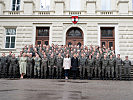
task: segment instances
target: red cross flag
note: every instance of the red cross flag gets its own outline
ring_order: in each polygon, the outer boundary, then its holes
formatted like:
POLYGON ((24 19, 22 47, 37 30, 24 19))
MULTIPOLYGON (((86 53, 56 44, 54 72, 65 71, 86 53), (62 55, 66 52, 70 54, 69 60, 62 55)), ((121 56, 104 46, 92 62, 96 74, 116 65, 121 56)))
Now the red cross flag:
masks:
POLYGON ((72 17, 72 21, 75 25, 78 21, 78 15, 73 15, 72 17))

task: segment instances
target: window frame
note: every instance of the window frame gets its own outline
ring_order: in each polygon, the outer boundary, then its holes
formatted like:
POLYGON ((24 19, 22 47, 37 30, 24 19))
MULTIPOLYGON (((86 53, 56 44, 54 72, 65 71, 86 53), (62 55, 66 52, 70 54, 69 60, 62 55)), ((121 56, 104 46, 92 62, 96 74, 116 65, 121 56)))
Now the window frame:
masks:
MULTIPOLYGON (((50 11, 50 6, 49 4, 49 9, 46 9, 46 7, 44 8, 41 7, 42 5, 42 0, 40 0, 40 7, 40 11, 50 11)), ((51 5, 51 0, 50 3, 51 5)), ((46 1, 47 3, 47 0, 46 1)), ((46 6, 47 6, 47 5, 46 4, 46 6)))
POLYGON ((5 37, 4 45, 4 49, 16 49, 16 34, 17 32, 15 34, 15 35, 7 35, 6 32, 7 29, 15 29, 15 31, 17 31, 17 30, 16 27, 6 27, 5 30, 4 34, 5 32, 5 35, 4 39, 5 37), (9 48, 6 48, 6 38, 9 37, 10 37, 9 48), (14 48, 11 48, 11 42, 12 44, 11 39, 13 37, 15 37, 15 43, 14 41, 15 45, 14 43, 14 48))
POLYGON ((108 1, 107 0, 101 0, 101 9, 102 11, 111 11, 111 0, 109 0, 110 4, 109 8, 108 8, 108 1), (105 6, 103 7, 103 5, 105 6), (104 8, 105 7, 105 8, 104 8))
POLYGON ((15 11, 20 11, 21 1, 22 0, 20 0, 19 4, 16 3, 18 3, 18 0, 15 0, 15 10, 13 10, 13 0, 11 0, 11 11, 15 11), (18 4, 19 6, 19 9, 17 10, 17 6, 18 4))
POLYGON ((70 1, 69 5, 70 3, 69 9, 70 7, 70 11, 77 11, 81 11, 81 6, 82 8, 81 4, 81 0, 79 0, 80 4, 79 2, 80 7, 79 8, 75 8, 73 9, 71 5, 72 5, 73 1, 72 3, 72 0, 70 0, 70 1), (76 9, 77 10, 75 10, 75 9, 76 9))

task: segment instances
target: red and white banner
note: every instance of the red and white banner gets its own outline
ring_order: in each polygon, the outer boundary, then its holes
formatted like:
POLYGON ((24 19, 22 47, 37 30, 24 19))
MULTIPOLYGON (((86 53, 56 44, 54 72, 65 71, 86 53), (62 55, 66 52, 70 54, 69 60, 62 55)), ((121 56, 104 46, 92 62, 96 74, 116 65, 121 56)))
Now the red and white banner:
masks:
POLYGON ((72 16, 72 21, 75 25, 78 21, 78 16, 76 15, 74 16, 72 16))

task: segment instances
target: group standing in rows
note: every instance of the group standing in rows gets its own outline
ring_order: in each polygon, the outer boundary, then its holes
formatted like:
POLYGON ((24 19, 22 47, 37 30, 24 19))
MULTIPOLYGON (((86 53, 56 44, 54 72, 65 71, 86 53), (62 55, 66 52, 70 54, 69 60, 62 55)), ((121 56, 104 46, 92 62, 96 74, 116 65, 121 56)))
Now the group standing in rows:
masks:
POLYGON ((115 55, 115 51, 114 51, 113 47, 107 49, 104 45, 102 48, 98 46, 92 46, 92 45, 89 47, 85 46, 73 45, 65 45, 67 46, 62 45, 60 46, 52 44, 52 46, 46 45, 36 45, 34 48, 33 45, 25 46, 17 57, 10 51, 9 55, 6 56, 4 52, 0 58, 0 77, 3 78, 15 78, 19 77, 21 78, 25 77, 30 78, 45 78, 55 79, 53 78, 59 79, 63 78, 67 79, 70 78, 77 79, 75 78, 86 79, 94 79, 92 78, 99 79, 112 79, 121 80, 122 78, 122 74, 124 74, 124 78, 130 80, 131 65, 131 61, 128 58, 128 56, 125 57, 125 61, 120 58, 120 54, 115 55))

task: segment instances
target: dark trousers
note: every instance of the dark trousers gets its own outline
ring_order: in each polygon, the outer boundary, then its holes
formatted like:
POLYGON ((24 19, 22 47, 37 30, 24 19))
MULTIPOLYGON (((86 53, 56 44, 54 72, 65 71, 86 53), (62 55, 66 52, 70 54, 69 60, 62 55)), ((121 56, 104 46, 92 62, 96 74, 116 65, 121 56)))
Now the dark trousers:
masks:
POLYGON ((16 65, 10 65, 9 69, 9 73, 10 77, 11 77, 15 78, 16 76, 16 65))
POLYGON ((31 64, 27 64, 27 77, 31 78, 32 76, 33 69, 33 65, 31 64))
POLYGON ((0 64, 0 77, 2 77, 3 75, 4 78, 7 77, 7 65, 5 64, 0 64))
POLYGON ((76 79, 77 77, 77 70, 72 70, 72 75, 73 79, 76 79))
POLYGON ((65 69, 65 77, 69 77, 69 69, 65 69))
POLYGON ((62 66, 57 66, 56 71, 56 76, 57 78, 61 78, 62 76, 62 66))
POLYGON ((41 78, 47 78, 47 66, 42 65, 41 68, 41 78))
POLYGON ((125 78, 130 78, 130 76, 131 68, 129 67, 124 67, 124 72, 125 78))

